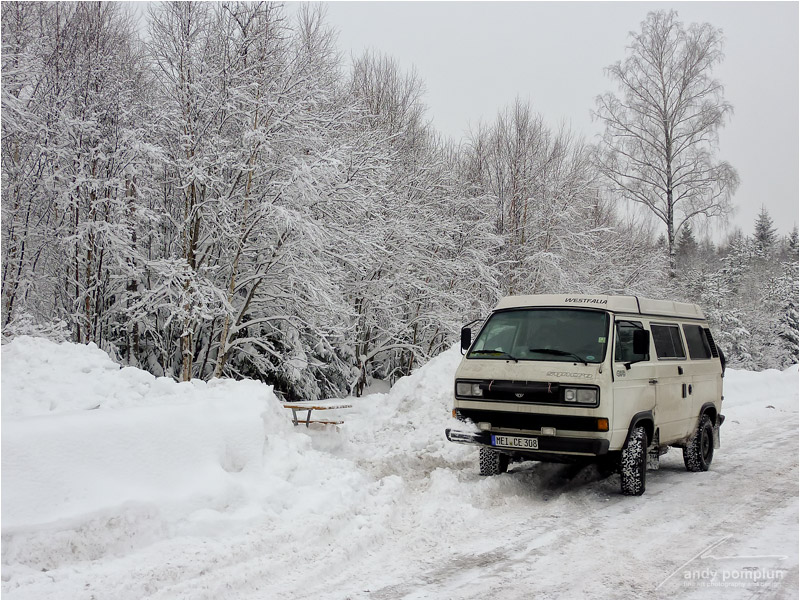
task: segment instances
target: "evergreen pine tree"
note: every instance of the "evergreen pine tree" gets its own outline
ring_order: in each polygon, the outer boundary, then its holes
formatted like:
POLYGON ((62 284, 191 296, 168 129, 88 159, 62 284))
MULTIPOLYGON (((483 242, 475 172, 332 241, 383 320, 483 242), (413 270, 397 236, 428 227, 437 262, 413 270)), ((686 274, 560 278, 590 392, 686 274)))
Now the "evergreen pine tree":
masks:
POLYGON ((688 222, 682 229, 679 235, 676 250, 676 260, 679 267, 685 268, 691 264, 697 255, 698 249, 698 245, 691 228, 691 226, 688 222))
POLYGON ((780 368, 798 363, 800 347, 800 337, 799 333, 800 325, 798 306, 800 299, 798 285, 798 270, 799 266, 798 247, 798 230, 795 226, 788 239, 789 260, 783 263, 783 273, 780 279, 782 308, 776 328, 779 340, 778 344, 781 354, 776 362, 780 368))
POLYGON ((792 231, 789 235, 787 239, 787 245, 790 256, 796 260, 798 257, 798 228, 799 227, 795 226, 792 231))
POLYGON ((756 253, 761 256, 765 256, 770 254, 776 241, 776 230, 773 226, 773 221, 763 204, 759 215, 755 223, 754 236, 756 253))

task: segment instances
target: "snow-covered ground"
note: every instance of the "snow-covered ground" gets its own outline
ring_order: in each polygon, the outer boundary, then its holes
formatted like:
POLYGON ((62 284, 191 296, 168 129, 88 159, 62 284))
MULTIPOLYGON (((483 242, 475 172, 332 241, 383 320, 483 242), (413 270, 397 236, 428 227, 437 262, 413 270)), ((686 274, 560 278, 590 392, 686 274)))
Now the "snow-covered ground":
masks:
POLYGON ((4 598, 644 598, 796 598, 798 594, 798 370, 754 372, 727 371, 721 446, 708 473, 686 473, 679 450, 663 456, 661 470, 649 473, 644 497, 621 497, 618 476, 602 478, 595 469, 527 462, 513 466, 509 474, 485 479, 477 475, 477 450, 445 441, 443 429, 456 423, 450 419, 452 378, 461 355, 452 348, 385 392, 351 400, 354 408, 338 412, 346 421, 339 430, 294 428, 269 387, 253 382, 223 381, 180 383, 116 365, 98 348, 21 337, 2 347, 2 594, 4 598))

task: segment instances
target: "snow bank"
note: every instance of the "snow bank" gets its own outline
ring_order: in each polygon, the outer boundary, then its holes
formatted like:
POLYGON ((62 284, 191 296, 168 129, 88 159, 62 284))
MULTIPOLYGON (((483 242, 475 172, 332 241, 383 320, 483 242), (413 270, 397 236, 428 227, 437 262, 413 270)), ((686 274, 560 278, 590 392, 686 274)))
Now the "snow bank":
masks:
POLYGON ((3 347, 2 380, 2 504, 4 533, 31 526, 107 513, 127 503, 160 504, 199 497, 219 498, 247 474, 260 473, 263 466, 263 447, 268 437, 289 430, 285 415, 270 387, 258 383, 221 380, 178 383, 130 367, 121 369, 94 345, 59 344, 22 336, 3 347))
POLYGON ((761 410, 771 405, 773 409, 789 409, 796 410, 798 406, 797 390, 799 373, 797 365, 793 365, 782 371, 771 369, 758 372, 752 372, 743 370, 727 369, 725 375, 723 388, 725 397, 729 402, 723 401, 723 414, 732 404, 732 400, 738 414, 754 417, 764 413, 761 410))
POLYGON ((43 415, 90 409, 112 409, 185 403, 200 400, 224 400, 236 397, 256 396, 260 401, 268 401, 277 407, 271 388, 254 382, 213 381, 209 383, 197 380, 187 383, 176 383, 172 378, 156 377, 145 371, 132 367, 122 367, 112 361, 106 353, 93 344, 55 343, 45 339, 23 336, 2 347, 2 418, 43 415))
POLYGON ((408 377, 400 380, 388 394, 380 393, 354 399, 342 429, 315 430, 292 426, 289 411, 281 408, 270 387, 251 381, 216 380, 179 383, 129 367, 121 369, 96 347, 21 337, 2 347, 2 491, 3 564, 52 568, 79 558, 97 558, 171 540, 176 534, 221 536, 242 533, 257 525, 271 529, 276 537, 315 537, 326 531, 334 540, 346 535, 351 544, 366 547, 385 533, 374 525, 390 520, 393 509, 411 494, 404 477, 420 477, 459 461, 474 450, 446 443, 442 430, 450 423, 452 376, 461 357, 455 347, 408 377), (354 518, 354 507, 364 516, 354 518))
POLYGON ((458 346, 454 346, 415 371, 412 375, 399 379, 387 394, 368 395, 360 399, 350 399, 355 406, 344 427, 348 445, 338 450, 358 462, 365 446, 370 448, 370 462, 366 467, 377 477, 393 474, 410 474, 417 471, 426 474, 439 467, 452 466, 471 454, 469 448, 449 443, 444 436, 444 429, 448 427, 464 428, 464 424, 452 418, 452 399, 454 375, 461 358, 458 346))

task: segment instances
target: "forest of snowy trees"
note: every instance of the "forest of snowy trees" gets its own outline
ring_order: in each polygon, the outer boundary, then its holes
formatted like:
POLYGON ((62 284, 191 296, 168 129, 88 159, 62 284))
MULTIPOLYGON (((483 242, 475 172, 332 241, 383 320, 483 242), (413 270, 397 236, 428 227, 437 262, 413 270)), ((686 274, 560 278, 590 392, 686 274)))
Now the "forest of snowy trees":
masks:
POLYGON ((32 333, 98 345, 122 362, 175 378, 250 377, 265 380, 291 398, 318 398, 361 392, 371 378, 395 379, 454 343, 461 324, 484 316, 502 294, 568 291, 687 299, 705 308, 731 364, 751 368, 783 367, 798 361, 798 231, 780 239, 765 209, 750 233, 734 232, 719 246, 694 236, 690 218, 665 239, 645 213, 623 209, 598 150, 566 129, 555 129, 527 103, 515 100, 458 144, 442 138, 425 118, 424 81, 376 51, 344 62, 320 6, 303 4, 290 10, 272 3, 152 3, 142 26, 122 3, 2 2, 2 336, 32 333))

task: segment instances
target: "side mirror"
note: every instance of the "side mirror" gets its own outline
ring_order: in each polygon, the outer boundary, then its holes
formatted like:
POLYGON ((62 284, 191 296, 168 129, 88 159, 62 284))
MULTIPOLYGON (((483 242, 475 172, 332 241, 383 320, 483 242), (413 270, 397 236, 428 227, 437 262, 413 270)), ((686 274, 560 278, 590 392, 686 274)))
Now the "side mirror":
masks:
POLYGON ((633 331, 633 353, 636 355, 645 355, 649 354, 650 346, 650 332, 643 329, 638 329, 633 331))
POLYGON ((465 327, 461 329, 461 347, 462 353, 469 349, 471 345, 472 341, 472 337, 471 328, 465 327))

